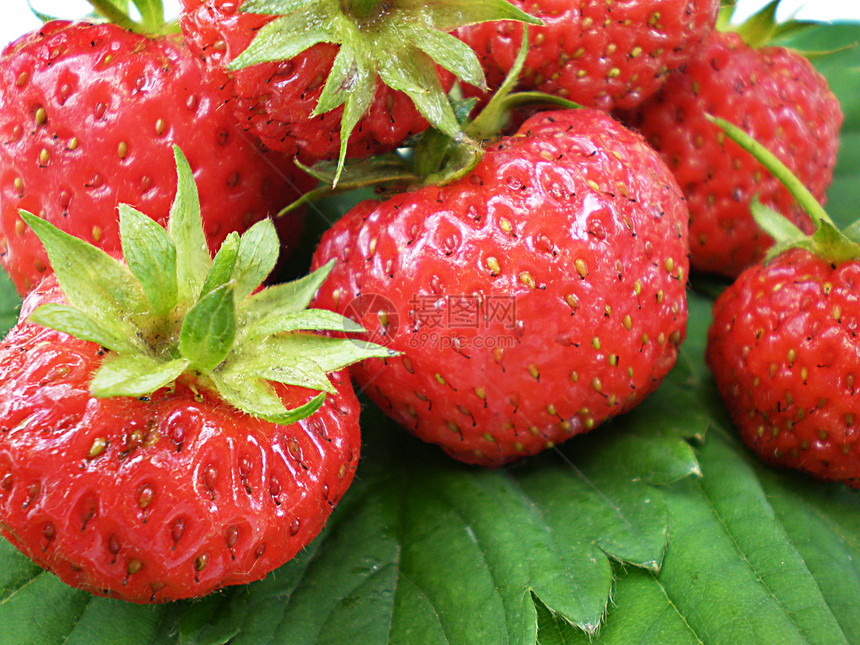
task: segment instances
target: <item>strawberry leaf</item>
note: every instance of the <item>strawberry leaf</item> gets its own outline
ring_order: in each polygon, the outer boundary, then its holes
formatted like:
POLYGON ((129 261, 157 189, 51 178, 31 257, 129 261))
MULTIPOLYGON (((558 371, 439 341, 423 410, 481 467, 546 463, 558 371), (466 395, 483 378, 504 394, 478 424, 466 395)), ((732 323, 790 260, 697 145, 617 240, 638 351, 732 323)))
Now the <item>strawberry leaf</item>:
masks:
POLYGON ((232 282, 219 287, 204 295, 188 312, 182 324, 179 341, 179 348, 183 357, 189 360, 197 367, 204 370, 211 370, 221 363, 227 357, 236 334, 236 309, 232 282))
POLYGON ((171 208, 167 231, 174 243, 177 253, 177 281, 179 289, 179 298, 181 302, 194 302, 200 294, 211 264, 211 258, 203 229, 198 194, 192 171, 185 156, 179 149, 174 148, 178 179, 176 196, 171 208))
POLYGON ((29 317, 28 321, 69 334, 83 340, 94 342, 105 348, 118 352, 138 353, 141 348, 132 341, 119 334, 114 334, 109 327, 71 306, 55 303, 50 303, 38 307, 29 317))
POLYGON ((280 250, 280 242, 273 222, 268 219, 264 219, 254 225, 241 236, 238 251, 238 255, 232 276, 234 283, 236 301, 240 302, 257 288, 275 268, 280 250))
POLYGON ((244 371, 223 370, 219 372, 210 372, 206 375, 215 383, 219 393, 225 400, 238 409, 252 415, 277 424, 288 425, 311 415, 319 409, 325 400, 325 393, 319 394, 303 405, 293 409, 287 409, 268 382, 262 379, 248 379, 244 371))
POLYGON ((307 308, 316 292, 323 283, 335 265, 333 260, 311 273, 295 281, 271 286, 253 295, 240 313, 240 321, 243 326, 249 324, 254 321, 297 312, 307 308))
POLYGON ((94 396, 101 398, 122 396, 129 397, 137 397, 148 396, 157 390, 174 382, 189 366, 188 359, 178 359, 167 362, 161 362, 145 356, 117 356, 103 362, 93 378, 90 389, 94 396))
POLYGON ((21 211, 21 217, 31 227, 45 247, 51 264, 56 274, 59 283, 69 302, 89 317, 110 328, 115 336, 135 337, 129 317, 147 310, 143 291, 128 267, 103 251, 81 240, 62 231, 51 224, 31 214, 21 211))
POLYGON ((207 294, 224 285, 231 281, 239 252, 240 239, 238 234, 234 232, 225 238, 224 242, 213 259, 212 264, 201 291, 202 294, 207 294))
POLYGON ((127 205, 121 204, 119 208, 121 234, 123 254, 126 262, 140 283, 155 315, 163 316, 172 311, 178 302, 178 293, 176 259, 176 249, 164 228, 147 216, 127 205))

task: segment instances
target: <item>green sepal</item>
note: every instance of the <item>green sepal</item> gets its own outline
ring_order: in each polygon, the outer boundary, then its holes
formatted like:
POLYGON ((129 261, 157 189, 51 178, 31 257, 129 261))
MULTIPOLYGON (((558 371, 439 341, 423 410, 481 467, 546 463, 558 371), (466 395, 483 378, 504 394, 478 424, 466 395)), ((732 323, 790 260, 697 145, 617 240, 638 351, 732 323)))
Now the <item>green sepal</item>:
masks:
POLYGON ((228 65, 232 71, 258 63, 290 59, 315 44, 327 42, 339 45, 340 49, 313 114, 318 115, 343 105, 340 148, 332 185, 336 186, 344 167, 350 135, 371 105, 375 94, 377 77, 391 88, 406 93, 427 122, 456 141, 466 141, 467 137, 461 132, 436 71, 437 63, 464 81, 480 87, 484 86, 483 72, 474 52, 448 32, 460 26, 495 20, 516 20, 534 24, 543 23, 504 0, 482 0, 466 3, 447 0, 426 3, 409 1, 389 3, 366 0, 353 2, 326 0, 303 2, 295 0, 251 0, 240 7, 242 11, 278 17, 263 26, 249 46, 228 65))
POLYGON ((253 13, 265 15, 281 15, 321 4, 321 0, 248 0, 240 6, 240 11, 247 13, 253 13))
POLYGON ((90 385, 90 393, 98 398, 121 397, 143 397, 151 394, 160 388, 169 386, 183 373, 188 369, 190 362, 186 359, 176 359, 166 362, 162 362, 142 354, 113 356, 105 360, 98 369, 90 385))
POLYGON ((275 269, 280 249, 280 241, 274 223, 269 219, 265 219, 256 223, 241 236, 238 252, 238 256, 232 278, 235 284, 234 291, 237 304, 252 293, 267 277, 275 269))
POLYGON ((47 23, 56 20, 61 19, 57 16, 50 15, 37 10, 33 5, 32 0, 26 0, 29 9, 32 14, 43 23, 47 23))
POLYGON ((372 102, 375 88, 375 74, 371 72, 370 60, 358 58, 362 55, 361 49, 354 41, 352 30, 347 27, 344 31, 340 49, 335 59, 327 82, 312 115, 316 116, 343 105, 344 109, 340 128, 341 143, 335 175, 331 184, 332 188, 337 186, 345 164, 349 137, 372 102))
POLYGON ((206 294, 188 311, 182 324, 179 339, 179 349, 183 357, 189 359, 197 369, 212 370, 227 357, 236 335, 236 308, 234 300, 233 283, 227 283, 206 294))
POLYGON ((333 338, 311 333, 294 332, 288 335, 272 337, 266 345, 265 352, 270 358, 272 364, 290 363, 298 356, 310 358, 326 372, 338 371, 356 362, 370 358, 391 358, 398 355, 397 352, 369 342, 348 338, 333 338))
POLYGON ((176 258, 176 249, 165 229, 155 221, 126 204, 120 204, 118 211, 123 253, 127 265, 139 281, 155 315, 164 316, 176 307, 178 300, 178 292, 176 258))
POLYGON ((200 295, 212 262, 202 224, 200 209, 199 196, 190 166, 184 155, 178 147, 174 147, 175 160, 177 168, 177 193, 171 208, 167 230, 176 248, 177 254, 177 281, 179 288, 179 299, 183 302, 194 302, 200 295))
POLYGON ((24 211, 20 211, 21 217, 36 234, 44 246, 59 284, 69 303, 79 309, 91 318, 112 328, 115 334, 130 337, 134 337, 134 330, 129 318, 148 309, 143 290, 128 267, 105 252, 80 239, 63 232, 52 224, 24 211))
POLYGON ((336 331, 344 333, 366 333, 365 329, 350 319, 334 312, 322 309, 307 309, 299 312, 287 312, 275 311, 269 316, 257 319, 252 323, 242 327, 240 332, 237 336, 237 342, 245 342, 249 339, 259 338, 286 332, 315 330, 320 331, 336 331))
POLYGON ((465 43, 451 34, 434 29, 419 23, 415 23, 408 26, 405 34, 415 42, 416 46, 442 67, 449 71, 462 81, 481 89, 487 89, 486 81, 482 66, 475 52, 465 43))
POLYGON ((813 244, 811 251, 837 265, 849 261, 860 259, 860 244, 851 240, 831 222, 822 222, 811 237, 813 244))
POLYGON ((113 333, 108 326, 71 306, 58 303, 47 303, 36 308, 30 315, 28 320, 33 323, 68 334, 82 340, 96 343, 103 347, 116 352, 137 353, 142 349, 135 345, 134 340, 124 338, 122 335, 113 333))
POLYGON ((228 283, 232 280, 239 253, 240 237, 238 233, 234 232, 227 236, 213 259, 211 267, 201 290, 201 294, 207 294, 228 283))
POLYGON ((406 56, 393 52, 380 62, 379 71, 380 78, 391 88, 407 94, 423 117, 436 128, 440 130, 455 140, 462 140, 466 137, 461 131, 459 125, 429 56, 418 50, 406 56))
POLYGON ((449 32, 458 27, 491 21, 515 21, 538 26, 543 26, 543 21, 527 13, 511 3, 498 0, 471 0, 467 2, 460 0, 436 0, 429 2, 415 2, 411 1, 403 3, 405 12, 413 11, 435 26, 440 31, 449 32))
POLYGON ((782 214, 761 203, 757 194, 750 204, 750 210, 753 218, 760 227, 774 239, 774 244, 768 251, 764 259, 766 263, 770 261, 779 254, 792 247, 805 245, 808 239, 807 235, 792 222, 782 214))
POLYGON ((293 361, 274 364, 271 360, 267 360, 260 350, 265 350, 267 343, 263 343, 256 349, 247 346, 246 351, 236 353, 236 363, 239 367, 235 369, 237 381, 243 378, 261 378, 290 385, 332 393, 336 391, 327 374, 311 357, 296 357, 293 361), (248 376, 240 376, 240 372, 248 376))
POLYGON ((780 22, 775 18, 781 0, 772 0, 741 24, 733 27, 730 23, 724 23, 724 30, 737 32, 746 44, 754 49, 758 49, 773 43, 779 39, 791 37, 814 26, 816 22, 806 21, 799 21, 792 19, 780 22))
POLYGON ((271 21, 261 28, 249 46, 226 67, 233 71, 256 64, 290 59, 317 44, 332 41, 329 32, 325 27, 325 23, 314 11, 305 9, 294 12, 271 21))
POLYGON ((294 281, 271 286, 253 295, 243 306, 239 315, 239 324, 243 327, 264 319, 296 312, 307 309, 314 295, 330 274, 334 267, 336 261, 332 260, 310 274, 294 281))
POLYGON ((270 384, 262 379, 246 379, 242 373, 236 374, 228 371, 207 373, 207 377, 213 381, 221 397, 236 408, 248 414, 276 424, 287 425, 294 423, 315 413, 325 401, 326 393, 321 393, 302 406, 292 409, 287 409, 270 384))

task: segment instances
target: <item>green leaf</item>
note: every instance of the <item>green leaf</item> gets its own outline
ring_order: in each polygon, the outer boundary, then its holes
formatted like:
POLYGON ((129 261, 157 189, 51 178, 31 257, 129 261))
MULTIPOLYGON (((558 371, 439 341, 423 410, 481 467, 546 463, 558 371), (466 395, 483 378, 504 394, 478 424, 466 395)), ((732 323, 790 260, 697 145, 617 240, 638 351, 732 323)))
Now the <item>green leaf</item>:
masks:
POLYGON ((431 124, 455 140, 460 141, 465 137, 460 130, 456 117, 432 65, 425 60, 426 54, 416 50, 414 56, 408 57, 393 54, 380 62, 379 74, 382 80, 393 89, 401 91, 409 96, 422 116, 431 124))
POLYGON ((416 23, 411 25, 409 37, 413 39, 417 46, 439 64, 464 82, 479 88, 486 88, 486 82, 483 70, 476 54, 470 47, 453 35, 416 23))
POLYGON ((468 2, 464 2, 457 0, 435 0, 423 3, 410 0, 403 3, 405 11, 422 12, 440 31, 447 32, 459 26, 491 21, 512 20, 529 24, 539 25, 543 24, 541 20, 530 15, 511 3, 500 0, 472 0, 468 2))
POLYGON ((177 168, 177 193, 171 208, 167 231, 176 248, 177 266, 177 280, 180 302, 190 304, 196 300, 200 293, 211 265, 211 257, 202 225, 198 192, 190 165, 180 149, 175 146, 174 151, 177 168))
POLYGON ((271 15, 281 15, 291 13, 294 11, 322 5, 321 0, 248 0, 240 5, 240 11, 244 12, 271 15))
POLYGON ((330 311, 318 309, 310 309, 297 312, 291 312, 287 313, 275 312, 270 316, 258 319, 242 328, 236 342, 248 342, 248 339, 257 339, 284 332, 301 331, 337 331, 345 333, 358 333, 367 332, 364 328, 354 322, 350 319, 330 311))
POLYGON ((118 356, 105 360, 97 371, 90 385, 90 390, 94 397, 103 398, 123 396, 136 397, 148 396, 155 391, 172 383, 189 367, 190 362, 186 358, 163 362, 141 355, 134 356, 118 356))
POLYGON ((45 247, 52 267, 57 277, 60 286, 69 302, 93 319, 109 327, 114 336, 134 337, 128 318, 135 314, 142 313, 146 308, 143 291, 128 267, 103 251, 82 240, 61 231, 52 224, 22 210, 21 217, 34 231, 45 247))
POLYGON ((120 223, 120 231, 124 260, 140 282, 155 315, 163 316, 169 313, 178 304, 176 249, 164 228, 149 217, 127 205, 121 203, 119 207, 120 223))
POLYGON ((360 340, 343 338, 333 338, 316 334, 295 332, 287 335, 272 337, 266 340, 264 345, 250 343, 236 350, 248 362, 253 361, 255 356, 259 356, 260 361, 277 364, 288 364, 298 357, 309 357, 326 372, 337 371, 358 361, 368 358, 390 358, 395 355, 392 351, 375 344, 360 340))
POLYGON ((270 286, 258 292, 252 296, 241 312, 240 324, 243 328, 257 321, 276 318, 305 310, 310 304, 313 297, 334 268, 336 261, 332 260, 310 274, 291 282, 270 286))
POLYGON ((323 404, 326 396, 324 392, 314 397, 307 403, 294 409, 287 409, 270 384, 262 378, 248 378, 244 370, 234 372, 227 371, 215 372, 208 372, 207 376, 214 382, 221 397, 239 410, 273 423, 288 425, 314 414, 323 404))
POLYGON ((236 70, 256 64, 266 62, 291 59, 307 49, 319 43, 330 42, 331 38, 320 17, 314 11, 305 9, 271 21, 262 27, 250 45, 228 65, 228 69, 236 70))
POLYGON ((289 363, 271 364, 272 363, 260 364, 249 363, 241 368, 250 372, 255 377, 288 385, 297 386, 328 393, 335 394, 336 390, 332 384, 326 372, 315 362, 310 358, 298 357, 289 363))
POLYGON ((235 284, 235 295, 237 303, 242 301, 258 287, 274 269, 277 262, 280 249, 280 243, 274 223, 269 219, 264 219, 256 223, 241 236, 237 259, 232 277, 235 284))
MULTIPOLYGON (((826 484, 760 464, 736 439, 703 360, 712 299, 691 292, 688 331, 677 366, 656 392, 632 412, 532 460, 491 471, 462 466, 406 434, 367 403, 362 416, 363 453, 356 480, 318 539, 287 564, 258 583, 225 589, 202 601, 140 606, 92 596, 69 588, 0 540, 0 644, 82 642, 92 645, 223 643, 254 645, 261 643, 534 643, 536 633, 542 645, 660 643, 858 643, 860 632, 860 494, 841 485, 826 484), (590 626, 602 617, 601 627, 593 637, 574 625, 590 626)), ((829 211, 840 225, 856 219, 860 188, 860 49, 816 61, 842 102, 846 118, 829 211)), ((860 40, 858 25, 822 26, 797 36, 806 49, 833 47, 860 40)), ((356 196, 346 195, 324 202, 324 216, 333 221, 356 196)), ((316 289, 311 278, 284 290, 309 301, 316 289)), ((0 289, 5 318, 13 316, 17 300, 0 289)), ((259 311, 274 305, 275 297, 259 295, 259 311)))
POLYGON ((211 370, 223 361, 228 355, 236 334, 236 309, 232 282, 217 288, 205 295, 188 311, 181 328, 179 346, 182 355, 200 369, 211 370))
POLYGON ((121 335, 114 335, 110 328, 79 310, 71 306, 57 303, 47 303, 39 307, 31 313, 29 320, 37 324, 69 334, 82 340, 94 342, 113 351, 135 353, 141 350, 133 341, 121 335))
POLYGON ((227 236, 213 259, 212 264, 201 291, 202 294, 207 294, 216 289, 226 284, 232 280, 234 271, 239 253, 240 239, 238 233, 234 232, 227 236))

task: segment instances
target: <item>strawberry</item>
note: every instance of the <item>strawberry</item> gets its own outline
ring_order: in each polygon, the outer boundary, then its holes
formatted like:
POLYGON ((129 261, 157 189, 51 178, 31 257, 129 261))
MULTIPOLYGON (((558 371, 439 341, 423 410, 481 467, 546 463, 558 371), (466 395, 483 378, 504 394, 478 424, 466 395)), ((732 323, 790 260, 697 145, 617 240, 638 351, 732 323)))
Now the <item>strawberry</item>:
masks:
POLYGON ((725 141, 719 129, 706 119, 705 112, 734 121, 777 155, 823 204, 836 159, 842 114, 837 100, 829 90, 826 80, 800 54, 781 47, 754 48, 746 45, 739 34, 714 32, 697 57, 671 76, 662 90, 638 109, 630 120, 667 161, 684 190, 690 210, 691 267, 695 270, 735 277, 749 264, 761 260, 773 241, 752 219, 749 206, 753 196, 790 218, 797 225, 811 233, 813 225, 783 186, 749 155, 731 141, 725 141))
POLYGON ((756 152, 757 158, 778 175, 815 223, 816 231, 810 238, 781 215, 754 201, 753 215, 778 242, 762 263, 751 265, 715 301, 713 322, 708 333, 706 357, 721 395, 744 443, 766 462, 800 470, 823 479, 842 481, 860 488, 860 392, 854 382, 860 368, 860 345, 856 336, 860 310, 856 293, 860 284, 860 237, 855 226, 840 233, 815 199, 775 156, 757 149, 740 128, 721 123, 733 140, 756 152))
MULTIPOLYGON (((539 0, 532 2, 516 0, 515 4, 543 21, 545 26, 530 29, 531 44, 520 84, 521 89, 539 91, 564 97, 583 105, 608 111, 614 108, 632 108, 659 89, 669 72, 693 56, 716 22, 719 0, 637 0, 621 3, 592 0, 574 3, 555 0, 539 0)), ((498 88, 514 61, 522 36, 522 26, 507 22, 492 22, 461 28, 455 33, 478 53, 491 90, 498 88)))
POLYGON ((230 0, 182 0, 183 13, 179 21, 191 48, 204 60, 215 81, 229 89, 235 97, 231 104, 238 120, 272 149, 281 150, 307 163, 324 160, 367 155, 400 147, 406 138, 432 125, 455 138, 460 130, 445 94, 453 82, 453 74, 467 82, 484 87, 482 71, 474 53, 446 32, 461 24, 496 19, 534 20, 502 0, 470 4, 449 0, 431 3, 394 3, 377 0, 311 1, 299 3, 289 0, 251 0, 241 3, 230 0))
POLYGON ((401 357, 365 362, 351 371, 358 384, 384 411, 422 439, 436 444, 461 461, 494 467, 546 449, 635 406, 654 390, 674 363, 686 329, 687 212, 679 189, 666 165, 645 141, 602 112, 585 109, 541 113, 527 120, 517 134, 491 145, 472 172, 444 186, 430 186, 358 205, 323 235, 312 266, 338 261, 329 280, 318 293, 314 304, 352 315, 401 357))
POLYGON ((319 532, 352 480, 359 454, 358 405, 343 367, 358 359, 390 353, 372 344, 323 336, 313 330, 357 328, 331 313, 304 309, 331 266, 301 280, 260 290, 256 287, 276 262, 278 239, 270 219, 259 222, 242 235, 230 234, 213 260, 207 252, 191 171, 184 157, 177 153, 180 183, 167 231, 130 206, 120 206, 120 228, 128 265, 30 214, 21 215, 45 243, 57 275, 49 275, 25 300, 20 320, 0 346, 0 532, 24 553, 71 585, 99 594, 137 602, 157 602, 203 595, 221 587, 257 580, 301 550, 319 532))
MULTIPOLYGON (((22 295, 38 283, 49 266, 45 252, 17 214, 20 208, 33 212, 70 233, 93 242, 111 253, 120 250, 116 209, 119 202, 132 204, 163 224, 174 196, 172 144, 186 148, 201 189, 206 234, 212 249, 216 249, 231 231, 241 231, 297 198, 315 183, 283 156, 260 148, 238 129, 224 105, 228 95, 208 79, 200 65, 176 35, 152 37, 127 30, 115 24, 53 21, 9 46, 0 59, 0 234, 3 252, 0 261, 22 295)), ((292 216, 281 223, 284 243, 296 245, 302 219, 292 216)))

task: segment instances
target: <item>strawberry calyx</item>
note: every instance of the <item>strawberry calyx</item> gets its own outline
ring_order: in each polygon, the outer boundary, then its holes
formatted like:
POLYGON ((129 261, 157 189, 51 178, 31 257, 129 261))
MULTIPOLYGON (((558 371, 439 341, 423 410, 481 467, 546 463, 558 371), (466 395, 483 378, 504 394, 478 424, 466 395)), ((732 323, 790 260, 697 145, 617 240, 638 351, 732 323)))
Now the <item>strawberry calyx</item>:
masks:
POLYGON ((241 235, 232 232, 212 258, 204 234, 197 191, 189 164, 177 147, 175 151, 178 179, 177 193, 166 229, 128 205, 119 206, 123 261, 23 210, 20 215, 42 241, 67 304, 53 303, 40 306, 29 316, 30 321, 98 344, 108 350, 89 387, 94 397, 147 397, 183 378, 217 392, 224 401, 251 415, 274 423, 289 424, 313 414, 335 389, 327 375, 368 357, 391 357, 393 352, 374 344, 350 338, 333 338, 317 332, 361 333, 365 330, 350 320, 332 312, 307 308, 313 296, 333 268, 331 263, 294 282, 259 288, 276 264, 280 244, 272 220, 262 220, 241 235), (288 410, 272 387, 270 381, 320 392, 304 405, 288 410))
POLYGON ((373 101, 377 80, 409 96, 422 116, 435 128, 466 146, 477 147, 463 132, 436 71, 437 64, 449 71, 464 82, 479 87, 486 87, 483 71, 476 55, 467 45, 449 33, 458 27, 488 21, 513 20, 533 24, 543 24, 505 0, 483 0, 465 3, 453 0, 438 0, 427 3, 408 0, 245 0, 239 11, 275 17, 261 29, 247 48, 229 64, 229 68, 235 70, 259 63, 286 60, 319 43, 339 44, 339 50, 325 84, 313 117, 344 105, 341 127, 341 147, 332 186, 337 185, 344 168, 349 137, 373 101))
POLYGON ((408 145, 404 145, 400 150, 350 162, 341 167, 339 162, 319 162, 310 167, 295 161, 301 169, 321 182, 320 187, 306 193, 279 213, 279 217, 309 202, 333 193, 371 187, 382 193, 398 192, 427 185, 441 186, 467 175, 480 161, 483 155, 483 146, 474 142, 494 141, 509 122, 511 110, 536 105, 548 105, 568 109, 579 109, 581 105, 557 96, 535 91, 513 92, 525 62, 528 51, 528 27, 526 26, 519 52, 505 80, 480 112, 471 118, 478 99, 457 97, 456 86, 448 99, 460 129, 468 138, 452 137, 435 128, 428 129, 408 145))
MULTIPOLYGON (((178 32, 178 24, 174 21, 166 21, 162 0, 131 0, 140 15, 140 20, 135 20, 128 11, 128 3, 120 3, 109 0, 87 0, 93 8, 96 15, 129 31, 150 36, 155 36, 178 32)), ((37 16, 42 17, 38 12, 37 16)))
POLYGON ((843 231, 839 229, 818 201, 796 176, 771 152, 738 126, 722 118, 706 114, 708 119, 722 129, 728 137, 749 153, 782 183, 812 220, 816 228, 812 235, 808 235, 782 214, 764 205, 755 197, 750 205, 752 216, 762 229, 776 241, 764 257, 765 264, 790 248, 803 248, 835 265, 860 258, 860 219, 843 231))
POLYGON ((732 23, 736 2, 724 3, 721 7, 717 22, 716 29, 722 32, 733 31, 739 34, 746 45, 754 49, 758 49, 806 30, 816 25, 814 21, 805 21, 792 18, 782 21, 778 21, 776 15, 781 0, 773 0, 738 25, 732 23))

